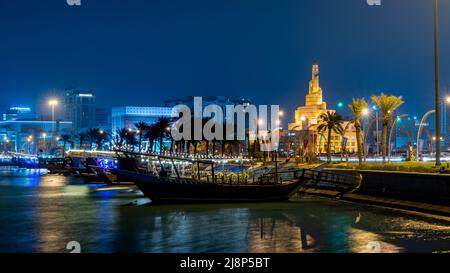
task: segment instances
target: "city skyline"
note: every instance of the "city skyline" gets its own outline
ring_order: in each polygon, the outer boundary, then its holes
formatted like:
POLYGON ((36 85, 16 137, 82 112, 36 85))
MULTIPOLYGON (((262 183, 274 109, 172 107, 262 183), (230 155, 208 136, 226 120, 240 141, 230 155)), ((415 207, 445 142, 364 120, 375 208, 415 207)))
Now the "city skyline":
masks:
MULTIPOLYGON (((350 0, 339 3, 323 1, 283 1, 277 4, 267 1, 250 2, 194 1, 188 3, 176 2, 178 9, 169 9, 171 3, 135 1, 135 5, 126 5, 120 1, 109 1, 108 6, 90 1, 83 1, 82 6, 70 7, 63 1, 8 1, 0 3, 0 22, 8 27, 0 30, 1 35, 10 39, 0 45, 0 55, 5 65, 0 67, 0 91, 18 95, 5 98, 2 103, 36 108, 48 98, 70 86, 94 91, 100 99, 96 102, 101 108, 128 105, 163 105, 164 101, 179 97, 217 95, 248 98, 258 104, 277 103, 290 114, 301 101, 306 93, 310 64, 316 61, 321 65, 322 85, 327 92, 326 99, 335 110, 339 102, 348 103, 353 97, 370 96, 382 91, 404 96, 407 103, 401 111, 420 116, 433 107, 433 98, 427 95, 433 91, 432 6, 419 0, 410 1, 406 9, 403 1, 393 0, 376 7, 367 5, 363 0, 350 0), (18 11, 30 17, 26 23, 10 16, 18 11), (343 18, 353 15, 351 22, 343 18), (122 97, 124 89, 130 96, 122 97)), ((450 68, 446 67, 450 57, 444 49, 450 44, 448 17, 441 16, 441 59, 442 63, 441 84, 443 95, 447 92, 450 68)), ((450 8, 450 3, 442 2, 443 10, 450 8)))

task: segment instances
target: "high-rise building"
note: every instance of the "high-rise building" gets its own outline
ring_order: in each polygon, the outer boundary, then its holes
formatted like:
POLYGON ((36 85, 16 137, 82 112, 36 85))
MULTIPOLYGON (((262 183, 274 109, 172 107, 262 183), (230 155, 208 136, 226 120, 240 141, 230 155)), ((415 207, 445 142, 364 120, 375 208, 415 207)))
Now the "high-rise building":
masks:
POLYGON ((64 112, 65 120, 73 122, 73 127, 76 132, 84 131, 88 129, 96 126, 96 117, 95 96, 92 92, 88 91, 83 91, 76 89, 66 89, 64 101, 64 112))
POLYGON ((131 129, 135 129, 134 124, 141 122, 145 122, 148 124, 152 124, 156 122, 159 117, 166 117, 170 118, 173 117, 172 112, 173 107, 153 107, 131 106, 125 106, 121 107, 116 107, 112 108, 112 133, 114 133, 119 129, 124 129, 122 128, 131 129))
POLYGON ((111 109, 109 108, 96 108, 96 127, 101 128, 103 128, 107 130, 110 130, 112 125, 111 122, 111 109))

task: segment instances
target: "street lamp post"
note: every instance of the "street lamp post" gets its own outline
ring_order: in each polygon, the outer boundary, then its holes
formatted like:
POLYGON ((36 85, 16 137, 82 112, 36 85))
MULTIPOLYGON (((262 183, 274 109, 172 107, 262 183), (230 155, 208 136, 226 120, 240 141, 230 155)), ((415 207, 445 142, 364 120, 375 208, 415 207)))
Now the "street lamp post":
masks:
POLYGON ((46 140, 47 134, 45 133, 43 133, 42 136, 44 140, 44 146, 43 144, 44 148, 44 153, 48 152, 47 151, 47 147, 46 140))
POLYGON ((55 106, 58 105, 58 101, 54 99, 50 100, 49 100, 48 104, 51 106, 52 116, 52 139, 51 143, 52 143, 55 135, 55 106))
POLYGON ((438 37, 439 39, 438 30, 438 0, 434 0, 434 45, 435 67, 435 97, 436 129, 436 139, 435 143, 436 147, 436 166, 441 166, 441 161, 440 156, 441 148, 440 137, 441 139, 440 116, 440 105, 439 82, 439 50, 438 37))

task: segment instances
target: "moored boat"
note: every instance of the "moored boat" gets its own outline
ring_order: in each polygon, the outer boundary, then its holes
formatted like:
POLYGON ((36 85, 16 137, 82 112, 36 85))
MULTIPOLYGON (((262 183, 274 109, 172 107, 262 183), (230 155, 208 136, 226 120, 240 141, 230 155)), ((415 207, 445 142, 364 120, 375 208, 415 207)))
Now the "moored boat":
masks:
POLYGON ((358 179, 354 177, 302 169, 279 171, 276 162, 274 171, 256 176, 254 172, 241 173, 233 175, 227 175, 223 173, 215 173, 215 160, 203 160, 188 158, 178 158, 166 156, 122 152, 122 156, 119 155, 117 173, 135 183, 145 196, 151 199, 152 203, 187 203, 200 202, 204 203, 223 202, 263 202, 286 201, 303 186, 309 185, 320 177, 321 182, 346 184, 350 185, 358 179), (185 175, 185 170, 179 170, 179 166, 188 165, 193 170, 185 175), (156 169, 154 162, 160 163, 156 169), (207 165, 205 169, 199 165, 207 165))
POLYGON ((301 186, 305 179, 299 178, 294 181, 280 183, 242 184, 216 183, 186 178, 177 178, 163 177, 124 170, 118 170, 121 174, 127 177, 137 185, 144 195, 151 199, 153 203, 165 203, 218 202, 259 202, 282 201, 288 200, 301 186))

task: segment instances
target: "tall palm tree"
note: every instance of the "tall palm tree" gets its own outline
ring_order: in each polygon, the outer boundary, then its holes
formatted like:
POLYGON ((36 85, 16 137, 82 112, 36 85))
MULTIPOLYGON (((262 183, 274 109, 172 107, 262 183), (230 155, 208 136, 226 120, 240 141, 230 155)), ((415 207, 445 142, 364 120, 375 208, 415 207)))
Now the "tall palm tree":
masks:
POLYGON ((337 134, 341 134, 344 130, 342 126, 343 119, 341 115, 340 115, 335 112, 329 112, 331 111, 324 113, 322 113, 319 117, 319 124, 317 128, 317 130, 321 133, 327 132, 328 136, 327 137, 327 162, 330 163, 331 161, 331 135, 332 131, 336 133, 337 134))
POLYGON ((377 105, 380 110, 382 119, 382 152, 383 162, 387 161, 386 160, 387 150, 386 140, 387 142, 387 132, 391 117, 391 114, 399 107, 404 103, 402 96, 397 97, 392 95, 388 96, 383 93, 379 96, 372 96, 371 99, 373 103, 377 105))
POLYGON ((80 133, 79 133, 77 137, 79 141, 79 148, 82 149, 83 149, 84 140, 88 139, 88 135, 86 133, 82 132, 80 133))
POLYGON ((62 136, 61 134, 61 139, 63 143, 63 156, 65 156, 66 146, 66 144, 70 141, 71 137, 70 135, 64 134, 62 136))
POLYGON ((88 135, 90 142, 90 149, 92 149, 92 146, 99 131, 99 129, 97 128, 91 128, 87 130, 86 134, 88 135))
POLYGON ((125 143, 125 139, 128 132, 127 129, 123 128, 121 129, 117 129, 114 135, 115 136, 110 136, 112 139, 113 145, 118 148, 116 149, 122 150, 125 143))
POLYGON ((154 144, 157 139, 159 136, 159 132, 157 126, 154 124, 153 124, 149 126, 148 127, 145 133, 144 137, 148 140, 149 144, 148 150, 149 152, 153 152, 154 150, 154 144))
POLYGON ((148 124, 144 122, 140 121, 142 122, 135 123, 134 126, 136 127, 138 138, 138 151, 141 152, 142 140, 143 135, 145 135, 145 130, 146 132, 148 128, 148 124))
POLYGON ((345 137, 346 132, 349 130, 351 123, 349 122, 348 121, 345 127, 342 127, 345 129, 340 133, 341 141, 341 154, 340 152, 341 161, 343 161, 343 158, 346 153, 347 139, 345 137))
POLYGON ((163 142, 164 138, 166 138, 170 132, 171 121, 169 118, 165 117, 160 117, 155 124, 156 128, 157 128, 159 143, 160 153, 162 153, 163 149, 163 142))
POLYGON ((108 134, 102 131, 98 131, 98 132, 95 137, 96 149, 97 150, 102 150, 104 141, 105 142, 108 141, 108 134))
POLYGON ((138 142, 136 138, 136 133, 131 131, 128 131, 125 135, 125 142, 128 147, 129 150, 134 151, 136 144, 138 144, 138 142))
POLYGON ((348 105, 354 116, 354 118, 353 122, 355 127, 356 133, 356 137, 358 157, 359 162, 360 166, 362 164, 363 154, 362 128, 361 117, 363 113, 364 109, 366 109, 368 106, 367 102, 363 99, 353 99, 351 104, 348 105))

